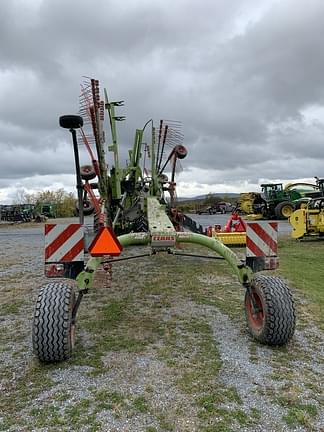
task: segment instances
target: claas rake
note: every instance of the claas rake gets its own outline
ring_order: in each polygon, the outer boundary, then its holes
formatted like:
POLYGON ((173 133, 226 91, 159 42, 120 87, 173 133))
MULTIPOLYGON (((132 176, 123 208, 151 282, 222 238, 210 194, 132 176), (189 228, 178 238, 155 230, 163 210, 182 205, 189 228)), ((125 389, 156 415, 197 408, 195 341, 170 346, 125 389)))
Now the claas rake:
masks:
MULTIPOLYGON (((92 289, 96 269, 103 268, 110 273, 112 263, 125 259, 132 259, 159 253, 188 256, 177 246, 183 243, 190 243, 202 246, 214 251, 215 262, 220 259, 226 261, 245 289, 245 309, 249 331, 258 341, 271 345, 284 345, 292 338, 295 326, 295 312, 293 299, 288 286, 279 278, 260 274, 259 270, 270 268, 267 256, 250 256, 245 263, 233 251, 218 240, 204 235, 194 222, 177 210, 175 176, 180 166, 179 162, 186 157, 187 151, 183 144, 183 136, 180 122, 161 120, 156 129, 152 120, 147 121, 141 130, 136 128, 133 147, 128 154, 128 160, 125 166, 120 165, 119 149, 116 124, 126 119, 115 112, 123 106, 123 101, 110 101, 106 89, 102 101, 98 80, 88 78, 81 84, 80 115, 64 115, 59 118, 60 126, 69 130, 72 137, 76 174, 77 202, 79 222, 67 225, 45 224, 45 275, 53 280, 40 288, 36 302, 33 323, 33 350, 41 362, 55 362, 67 359, 72 355, 74 344, 77 312, 83 297, 92 289), (144 245, 149 246, 151 252, 133 256, 123 256, 123 248, 144 245), (110 129, 110 143, 106 146, 105 115, 110 129), (87 165, 80 165, 80 150, 88 155, 87 165), (84 222, 91 216, 91 228, 84 222), (77 281, 73 285, 67 282, 68 278, 77 281), (192 230, 183 230, 186 225, 192 230)), ((189 254, 201 259, 200 255, 189 254)))

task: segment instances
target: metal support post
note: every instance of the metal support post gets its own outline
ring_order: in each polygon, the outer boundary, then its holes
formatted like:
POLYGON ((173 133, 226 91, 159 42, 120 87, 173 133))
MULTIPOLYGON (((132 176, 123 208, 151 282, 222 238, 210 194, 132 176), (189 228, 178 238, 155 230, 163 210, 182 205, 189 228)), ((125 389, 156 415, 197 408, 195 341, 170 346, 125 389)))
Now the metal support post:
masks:
POLYGON ((81 176, 80 169, 80 165, 78 147, 76 133, 75 129, 70 128, 70 131, 72 135, 74 154, 75 158, 76 176, 76 185, 78 197, 79 211, 79 220, 81 225, 85 224, 84 223, 83 201, 83 189, 81 176))

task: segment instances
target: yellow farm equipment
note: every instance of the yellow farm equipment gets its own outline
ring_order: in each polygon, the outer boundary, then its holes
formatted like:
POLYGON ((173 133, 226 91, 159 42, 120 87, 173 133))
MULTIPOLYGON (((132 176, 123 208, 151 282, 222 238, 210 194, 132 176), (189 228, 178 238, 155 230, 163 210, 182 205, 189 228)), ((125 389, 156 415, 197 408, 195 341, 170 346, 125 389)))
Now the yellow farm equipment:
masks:
POLYGON ((218 232, 215 230, 213 230, 213 237, 217 238, 220 241, 224 244, 228 246, 245 246, 246 244, 246 232, 218 232))
POLYGON ((293 228, 291 236, 296 239, 301 239, 308 236, 309 237, 313 236, 324 237, 324 198, 318 198, 310 201, 306 207, 297 210, 290 216, 289 221, 293 228))
POLYGON ((237 213, 233 212, 223 228, 219 225, 215 225, 214 227, 210 226, 207 229, 207 236, 215 238, 220 241, 225 245, 230 246, 246 246, 246 224, 244 221, 237 213))
POLYGON ((240 195, 240 199, 239 206, 241 211, 245 214, 249 216, 254 215, 252 216, 256 219, 262 219, 263 217, 262 210, 262 206, 264 202, 260 194, 258 193, 252 192, 249 192, 245 193, 241 193, 240 195))

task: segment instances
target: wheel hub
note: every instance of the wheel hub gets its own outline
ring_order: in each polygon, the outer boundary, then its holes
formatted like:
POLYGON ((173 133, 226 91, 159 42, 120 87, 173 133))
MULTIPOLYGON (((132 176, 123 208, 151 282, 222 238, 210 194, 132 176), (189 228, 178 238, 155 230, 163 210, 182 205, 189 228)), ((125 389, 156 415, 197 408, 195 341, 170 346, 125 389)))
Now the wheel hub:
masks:
POLYGON ((261 329, 263 325, 264 321, 264 312, 262 302, 260 297, 255 293, 251 294, 253 295, 254 300, 249 296, 247 307, 248 316, 249 320, 255 329, 261 329))
POLYGON ((290 207, 286 206, 287 207, 283 207, 282 212, 285 217, 289 217, 292 213, 292 209, 290 207))

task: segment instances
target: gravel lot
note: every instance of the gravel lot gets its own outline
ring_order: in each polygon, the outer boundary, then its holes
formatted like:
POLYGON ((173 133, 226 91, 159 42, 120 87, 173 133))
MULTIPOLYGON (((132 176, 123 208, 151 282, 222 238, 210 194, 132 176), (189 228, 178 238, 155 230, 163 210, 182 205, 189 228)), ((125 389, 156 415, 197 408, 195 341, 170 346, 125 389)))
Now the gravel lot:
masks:
MULTIPOLYGON (((0 326, 0 431, 132 431, 137 432, 180 431, 324 431, 324 335, 312 322, 305 299, 295 291, 298 314, 298 323, 295 337, 286 348, 271 348, 257 344, 247 335, 243 307, 243 291, 224 263, 186 258, 160 256, 114 264, 112 285, 104 289, 105 274, 99 271, 95 288, 81 304, 78 322, 78 337, 73 358, 63 364, 43 365, 34 358, 31 347, 31 332, 33 309, 38 289, 46 280, 43 275, 43 238, 41 226, 0 226, 0 326)), ((132 249, 127 253, 136 254, 138 250, 132 249)))

